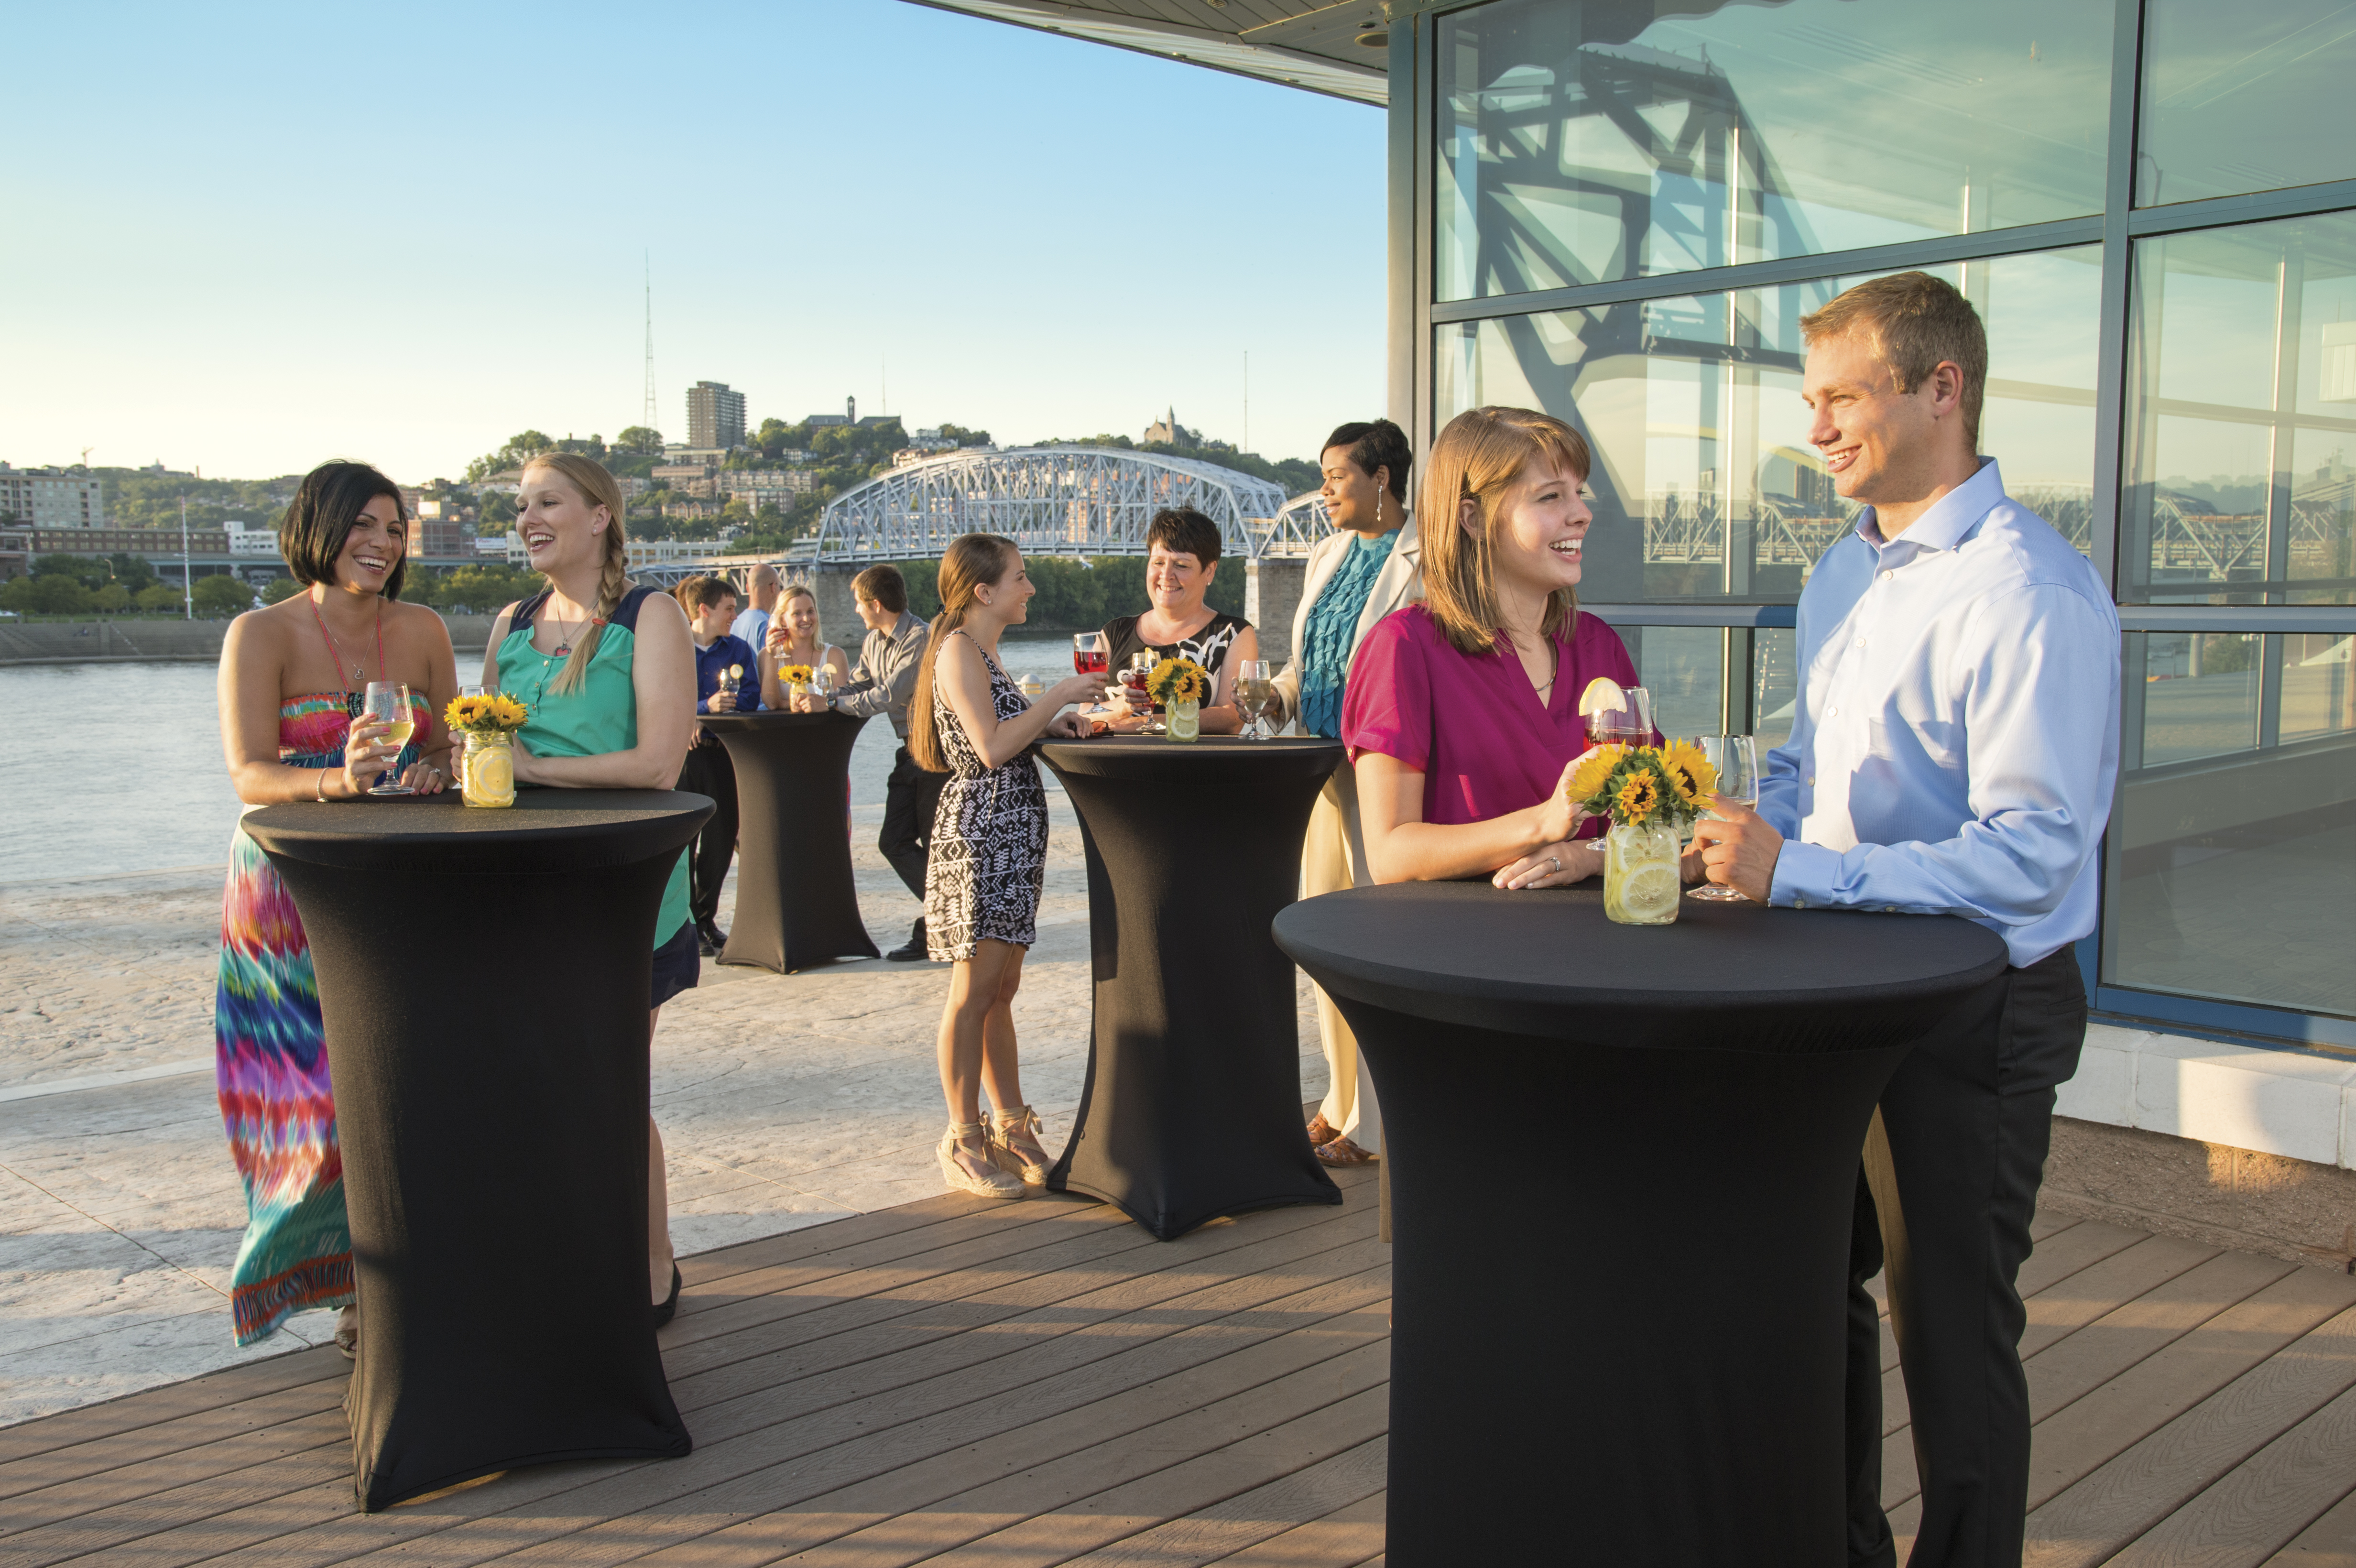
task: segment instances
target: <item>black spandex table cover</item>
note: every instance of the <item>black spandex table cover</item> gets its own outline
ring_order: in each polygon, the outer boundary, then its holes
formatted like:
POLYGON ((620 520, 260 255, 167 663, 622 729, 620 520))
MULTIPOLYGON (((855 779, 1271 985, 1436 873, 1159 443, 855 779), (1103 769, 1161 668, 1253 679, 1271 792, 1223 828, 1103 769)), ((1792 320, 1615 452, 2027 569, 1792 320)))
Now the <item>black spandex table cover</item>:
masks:
POLYGON ((1688 901, 1672 927, 1617 926, 1604 917, 1600 887, 1508 894, 1483 881, 1355 889, 1296 904, 1275 919, 1276 942, 1338 1001, 1382 1090, 1395 1243, 1387 1561, 1395 1568, 1513 1561, 1661 1565, 1837 1565, 1846 1561, 1843 1396, 1847 1255, 1861 1149, 1875 1101, 1903 1052, 1960 997, 2006 966, 1998 938, 1962 919, 1789 910, 1688 901))
POLYGON ((359 1354, 346 1403, 362 1511, 505 1468, 552 1460, 687 1455, 692 1444, 669 1391, 652 1326, 647 1262, 648 1006, 656 913, 672 865, 713 807, 707 796, 663 791, 523 790, 512 809, 466 808, 455 789, 432 798, 268 806, 242 821, 290 888, 311 944, 331 1072, 360 1308, 359 1354))
POLYGON ((1344 751, 1326 740, 1109 738, 1045 743, 1040 750, 1072 799, 1084 833, 1095 984, 1089 1062, 1075 1129, 1046 1185, 1110 1200, 1160 1239, 1171 1240, 1214 1218, 1282 1204, 1342 1202, 1342 1196, 1311 1150, 1302 1116, 1294 968, 1267 935, 1273 916, 1297 897, 1301 846, 1315 797, 1344 751))
POLYGON ((836 713, 763 712, 701 716, 699 720, 725 744, 735 772, 739 799, 737 893, 734 920, 719 963, 787 972, 843 956, 880 956, 860 914, 845 821, 848 762, 864 719, 836 713))

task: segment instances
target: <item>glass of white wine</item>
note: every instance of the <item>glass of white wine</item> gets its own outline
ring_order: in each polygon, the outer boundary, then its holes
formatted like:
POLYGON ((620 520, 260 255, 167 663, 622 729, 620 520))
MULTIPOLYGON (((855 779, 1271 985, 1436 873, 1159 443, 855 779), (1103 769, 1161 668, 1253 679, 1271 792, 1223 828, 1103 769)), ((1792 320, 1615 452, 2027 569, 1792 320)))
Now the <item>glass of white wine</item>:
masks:
POLYGON ((1275 731, 1269 721, 1276 709, 1271 661, 1257 659, 1238 661, 1234 697, 1243 721, 1239 733, 1243 739, 1272 738, 1275 731))
MULTIPOLYGON (((1749 735, 1691 736, 1690 743, 1700 749, 1717 773, 1717 793, 1752 809, 1756 807, 1759 784, 1754 738, 1749 735)), ((1689 890, 1687 897, 1712 901, 1747 901, 1746 896, 1729 886, 1706 882, 1689 890)), ((1715 812, 1704 814, 1716 820, 1715 812)))
POLYGON ((365 714, 369 718, 380 720, 388 726, 382 739, 395 748, 388 767, 368 792, 373 795, 402 795, 415 793, 402 781, 400 757, 414 730, 414 716, 409 688, 400 683, 378 681, 368 684, 365 698, 365 714))

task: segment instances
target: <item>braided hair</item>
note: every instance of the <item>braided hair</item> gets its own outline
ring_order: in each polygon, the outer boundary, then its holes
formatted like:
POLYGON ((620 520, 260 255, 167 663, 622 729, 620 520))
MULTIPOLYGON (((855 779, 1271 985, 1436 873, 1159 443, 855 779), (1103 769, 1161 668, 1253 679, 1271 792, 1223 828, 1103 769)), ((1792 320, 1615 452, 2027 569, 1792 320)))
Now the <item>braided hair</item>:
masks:
POLYGON ((554 469, 593 507, 605 507, 610 520, 602 536, 604 550, 600 584, 589 630, 576 641, 568 660, 549 685, 551 693, 568 694, 579 689, 601 641, 607 622, 633 584, 626 573, 626 539, 624 525, 626 504, 619 485, 600 462, 576 453, 553 452, 534 456, 525 467, 554 469))

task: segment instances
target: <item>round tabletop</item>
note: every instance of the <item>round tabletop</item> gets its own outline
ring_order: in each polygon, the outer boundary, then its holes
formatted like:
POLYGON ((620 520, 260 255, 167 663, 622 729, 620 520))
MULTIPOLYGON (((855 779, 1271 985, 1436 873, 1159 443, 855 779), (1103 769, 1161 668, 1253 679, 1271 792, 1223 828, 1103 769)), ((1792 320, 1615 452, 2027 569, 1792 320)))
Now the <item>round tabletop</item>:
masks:
POLYGON ((533 872, 634 863, 680 845, 714 809, 708 796, 675 791, 584 790, 524 787, 509 808, 468 808, 455 787, 437 795, 278 805, 246 814, 242 828, 265 850, 305 862, 369 869, 397 861, 402 869, 533 872))
POLYGON ((1216 767, 1258 759, 1328 773, 1343 760, 1342 743, 1319 737, 1283 737, 1252 741, 1232 736, 1205 736, 1193 742, 1172 741, 1166 736, 1108 735, 1080 740, 1053 740, 1040 743, 1041 755, 1062 773, 1123 780, 1164 775, 1177 769, 1216 767))
POLYGON ((855 716, 831 711, 800 713, 779 709, 764 709, 747 713, 697 714, 697 723, 715 733, 781 731, 815 728, 832 723, 859 723, 864 721, 855 716))
POLYGON ((1412 1016, 1523 1034, 1608 1044, 1804 1051, 1869 1049, 1916 1037, 1924 1010, 2003 972, 2008 950, 1993 932, 1956 917, 1772 908, 1748 902, 1684 901, 1676 923, 1665 926, 1622 925, 1605 917, 1600 878, 1569 889, 1507 892, 1481 880, 1402 883, 1346 891, 1291 904, 1273 923, 1277 943, 1332 993, 1412 1016))

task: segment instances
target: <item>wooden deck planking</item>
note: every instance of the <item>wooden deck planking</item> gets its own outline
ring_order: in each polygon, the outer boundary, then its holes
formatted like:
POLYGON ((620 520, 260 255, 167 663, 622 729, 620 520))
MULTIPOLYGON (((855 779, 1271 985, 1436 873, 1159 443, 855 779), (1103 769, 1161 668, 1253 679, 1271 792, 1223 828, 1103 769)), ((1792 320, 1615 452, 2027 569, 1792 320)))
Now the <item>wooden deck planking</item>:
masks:
MULTIPOLYGON (((373 1559, 410 1565, 656 1563, 693 1568, 914 1568, 1097 1567, 1377 1568, 1387 1415, 1387 1250, 1374 1239, 1374 1175, 1338 1171, 1347 1205, 1269 1211, 1162 1244, 1105 1206, 1063 1199, 998 1206, 947 1196, 683 1261, 682 1312, 661 1338, 673 1388, 698 1443, 682 1461, 541 1466, 371 1517, 352 1512, 349 1444, 339 1408, 347 1365, 331 1351, 308 1351, 0 1431, 0 1568, 86 1560, 154 1568, 215 1559, 289 1568, 373 1559)), ((2029 1563, 2129 1563, 2137 1568, 2356 1568, 2356 1280, 2091 1221, 2039 1219, 2023 1345, 2036 1429, 2029 1563)), ((1918 1513, 1905 1405, 1885 1322, 1885 1492, 1902 1548, 1918 1513)))

